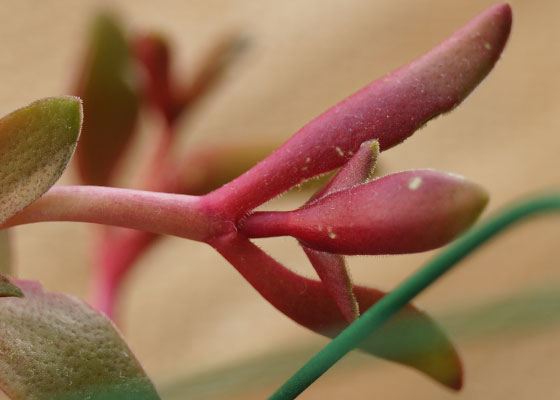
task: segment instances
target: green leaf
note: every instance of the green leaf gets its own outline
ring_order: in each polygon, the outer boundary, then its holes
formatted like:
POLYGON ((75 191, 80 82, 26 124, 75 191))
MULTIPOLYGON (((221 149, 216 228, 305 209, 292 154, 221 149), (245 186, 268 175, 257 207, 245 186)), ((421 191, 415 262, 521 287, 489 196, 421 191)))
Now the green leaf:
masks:
POLYGON ((78 166, 84 183, 92 185, 108 185, 120 158, 134 132, 139 106, 138 92, 130 64, 130 49, 123 32, 116 19, 111 14, 101 14, 94 21, 91 31, 86 59, 76 93, 82 98, 86 117, 77 154, 78 166))
POLYGON ((55 183, 65 169, 74 151, 79 136, 82 119, 81 101, 77 98, 68 96, 40 100, 11 113, 0 120, 0 224, 37 199, 55 183))
POLYGON ((64 294, 46 293, 38 283, 26 281, 17 281, 25 294, 24 299, 10 298, 0 298, 0 387, 11 399, 20 400, 92 400, 125 399, 144 400, 159 399, 153 385, 116 329, 108 319, 76 298, 64 294))
POLYGON ((11 274, 11 265, 12 259, 11 250, 10 235, 8 230, 2 230, 0 233, 0 274, 11 274))
POLYGON ((11 283, 9 279, 4 276, 0 274, 0 297, 17 297, 21 298, 25 296, 24 295, 20 288, 12 283, 11 283))

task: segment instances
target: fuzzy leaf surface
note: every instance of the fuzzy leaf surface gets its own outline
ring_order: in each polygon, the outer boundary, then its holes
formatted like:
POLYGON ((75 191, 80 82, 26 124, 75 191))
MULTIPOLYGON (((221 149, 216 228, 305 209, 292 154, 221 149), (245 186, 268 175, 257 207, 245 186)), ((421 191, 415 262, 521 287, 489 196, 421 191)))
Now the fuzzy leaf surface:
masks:
POLYGON ((26 281, 16 281, 25 294, 24 298, 0 298, 0 387, 13 400, 114 400, 121 399, 148 400, 159 399, 154 387, 116 329, 108 319, 79 300, 64 294, 46 293, 38 283, 26 281))
MULTIPOLYGON (((304 251, 318 275, 337 304, 347 321, 351 322, 359 316, 359 308, 354 295, 352 281, 344 257, 340 255, 317 251, 306 246, 302 245, 304 251)), ((355 186, 372 178, 379 151, 378 143, 376 140, 363 143, 358 151, 333 178, 306 203, 305 207, 334 192, 355 186)))
POLYGON ((57 97, 37 101, 0 119, 0 224, 37 199, 55 183, 65 169, 74 151, 80 132, 82 120, 82 111, 80 99, 72 97, 57 97))
POLYGON ((310 122, 272 154, 242 176, 209 195, 206 200, 215 208, 219 207, 234 220, 240 219, 251 210, 305 180, 342 166, 358 149, 364 141, 378 139, 382 151, 400 143, 433 118, 458 106, 490 72, 500 56, 510 33, 512 18, 510 5, 502 3, 488 9, 477 16, 446 40, 424 55, 405 66, 375 81, 344 100, 310 122))
POLYGON ((487 192, 479 186, 459 176, 430 170, 412 170, 393 174, 348 189, 335 192, 316 201, 308 207, 288 212, 265 212, 252 214, 242 227, 243 232, 252 237, 265 237, 285 235, 293 236, 309 247, 322 251, 341 254, 401 254, 425 251, 444 245, 466 229, 478 218, 488 200, 487 192))
POLYGON ((17 286, 12 283, 9 279, 1 274, 0 275, 0 297, 20 297, 20 298, 24 297, 22 290, 17 286))
POLYGON ((10 230, 2 230, 0 233, 0 274, 10 274, 12 267, 12 255, 10 234, 10 230))

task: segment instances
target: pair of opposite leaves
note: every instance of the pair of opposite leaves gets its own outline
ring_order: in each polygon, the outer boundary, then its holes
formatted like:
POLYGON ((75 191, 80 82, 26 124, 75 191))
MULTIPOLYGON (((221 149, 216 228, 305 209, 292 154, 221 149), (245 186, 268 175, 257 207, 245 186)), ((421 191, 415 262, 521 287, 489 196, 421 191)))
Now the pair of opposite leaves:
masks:
MULTIPOLYGON (((366 140, 377 139, 382 150, 399 143, 430 118, 456 107, 489 72, 501 53, 510 31, 511 10, 503 3, 481 14, 448 40, 421 58, 370 85, 311 122, 282 147, 242 177, 207 196, 208 203, 219 205, 224 214, 237 221, 248 211, 305 179, 341 166, 366 140)), ((42 195, 60 176, 73 152, 79 134, 81 115, 79 100, 71 98, 55 98, 39 101, 0 120, 0 149, 3 159, 0 169, 0 185, 2 192, 0 203, 0 221, 5 221, 42 195)), ((50 339, 82 334, 81 329, 75 330, 76 325, 84 327, 94 313, 80 303, 66 296, 46 295, 31 284, 21 283, 26 299, 2 299, 0 310, 5 310, 15 303, 22 315, 32 315, 52 298, 57 298, 46 315, 46 328, 41 330, 47 337, 37 337, 35 342, 28 341, 33 351, 17 347, 18 339, 5 343, 15 351, 5 360, 8 367, 10 358, 19 357, 25 371, 3 368, 0 377, 4 390, 14 398, 46 398, 45 393, 60 393, 69 388, 67 379, 75 384, 72 389, 89 390, 103 383, 111 385, 112 379, 106 376, 100 381, 86 371, 96 371, 77 357, 75 367, 68 369, 66 387, 62 376, 58 387, 49 389, 49 382, 38 377, 49 376, 50 364, 49 357, 64 364, 59 353, 45 351, 50 339), (81 309, 78 317, 64 329, 59 328, 68 312, 66 301, 81 309)), ((406 343, 407 331, 395 321, 360 346, 367 351, 414 366, 451 387, 459 387, 461 383, 461 368, 455 351, 438 327, 420 312, 412 311, 426 326, 421 342, 425 351, 418 353, 418 343, 406 343), (400 341, 385 340, 397 333, 400 341)), ((301 301, 318 308, 306 310, 300 305, 290 310, 291 305, 273 304, 283 311, 294 311, 307 321, 297 321, 328 335, 341 328, 331 322, 345 322, 320 283, 313 281, 295 281, 287 271, 288 281, 308 285, 301 301)), ((228 241, 211 243, 251 281, 248 262, 273 262, 240 235, 228 241)), ((134 380, 139 378, 145 399, 158 397, 131 355, 125 352, 134 380)), ((265 225, 256 221, 270 216, 256 214, 245 222, 244 228, 250 236, 267 236, 265 225)), ((356 287, 356 299, 362 309, 368 308, 375 300, 372 290, 356 287)), ((119 336, 104 318, 97 315, 103 322, 103 330, 110 332, 123 347, 119 336)), ((336 192, 313 203, 331 201, 337 198, 336 192)), ((26 329, 33 334, 35 324, 27 319, 26 329)), ((308 247, 314 246, 312 238, 301 236, 308 247)), ((86 344, 79 341, 78 349, 87 353, 86 344)), ((275 290, 276 281, 268 281, 268 290, 275 290)), ((109 351, 103 357, 122 357, 109 351)), ((338 234, 327 230, 327 238, 338 234)), ((407 185, 417 185, 408 178, 407 185)), ((294 236, 300 236, 296 228, 294 236)), ((317 250, 308 250, 309 255, 317 250)))

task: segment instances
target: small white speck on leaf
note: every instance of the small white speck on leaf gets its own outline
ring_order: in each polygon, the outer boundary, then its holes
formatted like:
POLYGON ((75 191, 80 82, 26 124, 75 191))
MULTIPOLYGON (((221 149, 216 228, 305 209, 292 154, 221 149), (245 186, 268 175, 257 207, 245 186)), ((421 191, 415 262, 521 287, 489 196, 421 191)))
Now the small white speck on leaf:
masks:
POLYGON ((421 186, 422 182, 422 178, 417 176, 412 178, 411 178, 408 183, 408 188, 411 190, 415 190, 419 188, 421 186))

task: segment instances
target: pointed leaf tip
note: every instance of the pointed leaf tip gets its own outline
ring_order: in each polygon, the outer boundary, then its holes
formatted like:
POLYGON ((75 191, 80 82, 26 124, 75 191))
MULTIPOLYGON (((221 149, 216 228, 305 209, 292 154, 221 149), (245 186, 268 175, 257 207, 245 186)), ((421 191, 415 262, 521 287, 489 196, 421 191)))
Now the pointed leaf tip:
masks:
POLYGON ((0 274, 0 297, 14 297, 23 298, 24 295, 21 289, 10 281, 8 278, 0 274))
POLYGON ((354 186, 372 179, 373 177, 376 164, 379 153, 379 143, 376 139, 362 143, 358 151, 351 158, 335 175, 325 186, 310 198, 306 204, 307 206, 328 195, 334 192, 354 186))
POLYGON ((339 309, 346 321, 351 322, 359 317, 359 308, 353 290, 353 284, 344 257, 338 254, 332 254, 318 251, 302 245, 304 251, 330 295, 336 303, 339 309))
POLYGON ((56 182, 65 169, 74 151, 80 132, 82 121, 82 108, 80 98, 65 96, 39 100, 0 119, 0 224, 37 199, 56 182))
MULTIPOLYGON (((391 360, 396 360, 419 370, 451 389, 457 390, 461 388, 463 380, 463 369, 460 357, 453 344, 439 325, 428 314, 409 303, 404 307, 381 328, 370 335, 359 347, 363 351, 391 360)), ((362 314, 388 293, 382 291, 360 286, 355 286, 354 291, 362 314)))
MULTIPOLYGON (((345 260, 341 255, 322 252, 314 250, 302 244, 302 247, 315 270, 347 321, 351 322, 359 316, 359 309, 353 291, 353 286, 345 260)), ((378 141, 374 140, 362 144, 357 152, 328 183, 324 188, 311 197, 304 207, 309 206, 320 199, 334 192, 352 187, 370 179, 373 174, 379 151, 378 141)))

